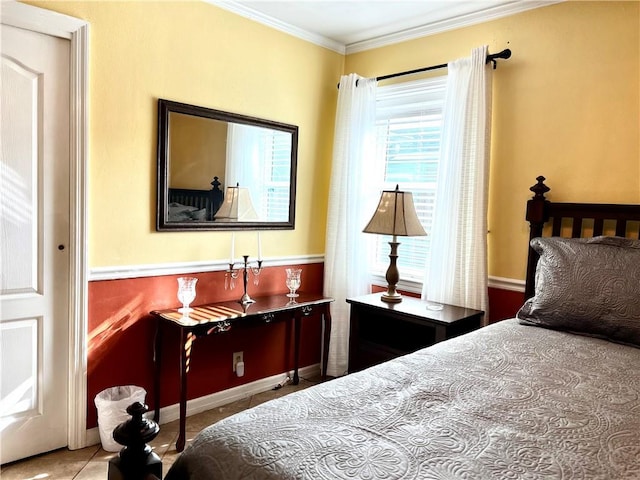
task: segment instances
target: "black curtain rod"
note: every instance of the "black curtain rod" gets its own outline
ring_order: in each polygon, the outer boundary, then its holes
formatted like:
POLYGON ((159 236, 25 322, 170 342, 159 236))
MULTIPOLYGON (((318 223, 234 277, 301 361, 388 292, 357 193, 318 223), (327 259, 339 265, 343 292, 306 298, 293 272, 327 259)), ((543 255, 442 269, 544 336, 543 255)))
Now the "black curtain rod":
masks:
MULTIPOLYGON (((441 64, 439 65, 429 66, 407 71, 391 74, 380 76, 375 78, 376 81, 380 81, 402 76, 424 72, 443 68, 447 68, 448 64, 441 64)), ((489 54, 487 55, 485 64, 488 64, 489 62, 493 62, 493 67, 495 70, 497 63, 497 59, 506 59, 510 58, 512 53, 510 49, 506 49, 496 54, 489 54)), ((339 83, 338 86, 339 89, 339 83)))
MULTIPOLYGON (((445 68, 449 65, 447 64, 436 65, 397 73, 376 77, 376 81, 380 81, 397 77, 407 75, 433 70, 445 68)), ((506 59, 510 58, 511 54, 511 49, 506 49, 496 54, 489 54, 487 55, 485 64, 488 64, 489 62, 493 62, 493 67, 495 70, 497 63, 496 59, 506 59)))

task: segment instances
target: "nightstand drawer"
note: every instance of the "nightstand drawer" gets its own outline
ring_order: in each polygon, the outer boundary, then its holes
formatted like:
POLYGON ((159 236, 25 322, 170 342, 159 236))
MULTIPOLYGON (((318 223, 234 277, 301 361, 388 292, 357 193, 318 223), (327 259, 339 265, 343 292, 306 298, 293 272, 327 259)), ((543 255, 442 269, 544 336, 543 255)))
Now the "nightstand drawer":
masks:
POLYGON ((404 321, 393 316, 388 316, 376 309, 364 308, 358 312, 358 337, 360 341, 384 346, 401 354, 411 352, 436 342, 436 325, 414 323, 409 321, 404 321))
POLYGON ((349 372, 354 372, 392 359, 401 356, 407 352, 402 351, 390 348, 379 343, 375 343, 364 341, 360 341, 355 348, 357 348, 357 352, 350 352, 349 372))

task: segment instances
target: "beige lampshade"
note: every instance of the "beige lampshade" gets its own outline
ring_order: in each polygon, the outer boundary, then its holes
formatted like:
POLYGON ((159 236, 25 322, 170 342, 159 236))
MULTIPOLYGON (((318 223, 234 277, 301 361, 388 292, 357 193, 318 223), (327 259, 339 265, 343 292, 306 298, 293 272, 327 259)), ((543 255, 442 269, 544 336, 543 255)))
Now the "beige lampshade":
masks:
POLYGON ((362 232, 370 233, 383 234, 397 236, 423 236, 427 235, 419 220, 414 206, 412 192, 399 191, 399 187, 397 185, 395 191, 383 191, 377 208, 373 216, 362 232))
POLYGON ((258 216, 252 204, 249 188, 237 186, 233 187, 227 187, 225 194, 224 202, 214 216, 214 219, 226 221, 248 221, 257 220, 258 216))

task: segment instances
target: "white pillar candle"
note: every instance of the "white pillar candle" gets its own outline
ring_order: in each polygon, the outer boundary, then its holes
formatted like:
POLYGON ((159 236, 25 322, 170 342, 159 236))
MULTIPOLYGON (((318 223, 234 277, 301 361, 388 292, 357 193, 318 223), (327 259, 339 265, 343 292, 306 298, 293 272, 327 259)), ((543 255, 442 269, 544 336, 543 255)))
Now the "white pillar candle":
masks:
POLYGON ((236 232, 232 233, 231 242, 231 246, 229 263, 232 264, 236 263, 235 262, 235 233, 236 232))
POLYGON ((258 232, 258 260, 262 260, 262 255, 261 238, 261 234, 262 233, 258 232))

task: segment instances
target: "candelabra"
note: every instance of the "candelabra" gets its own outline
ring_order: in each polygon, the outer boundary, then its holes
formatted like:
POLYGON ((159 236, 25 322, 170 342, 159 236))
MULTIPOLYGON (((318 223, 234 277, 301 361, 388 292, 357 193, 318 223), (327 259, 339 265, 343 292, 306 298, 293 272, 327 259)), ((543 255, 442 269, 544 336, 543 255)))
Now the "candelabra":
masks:
POLYGON ((239 302, 240 304, 245 305, 256 302, 247 294, 247 286, 249 273, 252 273, 254 277, 254 284, 258 285, 258 276, 260 275, 262 267, 262 260, 257 260, 257 266, 253 266, 249 265, 249 255, 243 255, 243 263, 238 269, 234 268, 235 263, 229 263, 229 268, 226 273, 225 284, 225 288, 235 288, 235 281, 239 276, 242 270, 244 292, 239 302))

